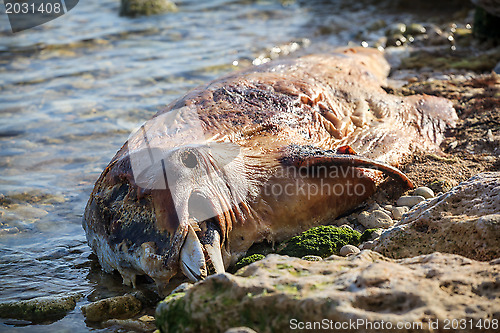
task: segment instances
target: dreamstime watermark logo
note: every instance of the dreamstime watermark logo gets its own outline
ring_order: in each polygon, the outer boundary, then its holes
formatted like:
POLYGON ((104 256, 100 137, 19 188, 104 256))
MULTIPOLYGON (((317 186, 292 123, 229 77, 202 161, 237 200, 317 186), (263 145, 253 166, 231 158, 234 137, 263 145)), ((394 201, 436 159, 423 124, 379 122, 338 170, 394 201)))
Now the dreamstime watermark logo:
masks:
POLYGON ((9 20, 11 28, 13 33, 32 28, 55 19, 65 14, 72 9, 78 4, 79 0, 4 0, 5 10, 9 20))

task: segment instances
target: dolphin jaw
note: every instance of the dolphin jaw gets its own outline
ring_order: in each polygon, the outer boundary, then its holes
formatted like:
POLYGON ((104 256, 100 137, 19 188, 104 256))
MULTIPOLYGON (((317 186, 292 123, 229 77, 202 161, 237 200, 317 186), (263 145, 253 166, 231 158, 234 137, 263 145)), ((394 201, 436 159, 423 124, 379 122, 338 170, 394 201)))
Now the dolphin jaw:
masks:
POLYGON ((222 256, 221 247, 221 232, 219 223, 221 222, 220 216, 216 213, 211 201, 199 192, 195 191, 190 196, 188 203, 187 225, 188 231, 180 252, 180 266, 181 270, 191 281, 196 282, 205 278, 210 274, 217 274, 226 272, 222 256))

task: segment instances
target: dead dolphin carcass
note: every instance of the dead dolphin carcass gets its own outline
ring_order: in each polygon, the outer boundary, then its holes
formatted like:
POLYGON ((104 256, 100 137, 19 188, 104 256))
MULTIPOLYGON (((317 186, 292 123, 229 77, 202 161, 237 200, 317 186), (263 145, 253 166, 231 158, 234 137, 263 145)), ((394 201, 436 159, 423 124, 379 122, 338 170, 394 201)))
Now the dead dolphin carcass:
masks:
POLYGON ((264 241, 281 241, 314 226, 327 223, 358 205, 373 194, 382 175, 388 175, 400 180, 403 186, 411 186, 411 182, 396 167, 401 160, 416 149, 437 150, 446 127, 452 126, 457 118, 450 102, 441 98, 422 95, 404 97, 388 94, 383 88, 389 68, 382 54, 374 49, 353 48, 326 55, 312 55, 293 60, 274 62, 229 75, 192 91, 160 112, 135 132, 118 152, 97 181, 86 208, 83 224, 90 245, 105 271, 118 270, 126 284, 135 284, 135 275, 146 274, 162 288, 178 273, 196 281, 211 273, 222 272, 244 254, 253 243, 264 241))

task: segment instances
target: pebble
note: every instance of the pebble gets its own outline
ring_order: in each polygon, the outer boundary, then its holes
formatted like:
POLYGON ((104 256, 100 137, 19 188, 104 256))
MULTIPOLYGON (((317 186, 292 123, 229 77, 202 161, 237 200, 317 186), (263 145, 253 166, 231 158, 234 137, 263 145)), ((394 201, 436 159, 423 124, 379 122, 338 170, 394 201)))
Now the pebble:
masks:
POLYGON ((383 229, 375 229, 377 230, 373 230, 371 234, 371 239, 369 240, 374 240, 381 236, 384 231, 383 229))
POLYGON ((345 257, 350 255, 355 254, 360 252, 360 249, 357 247, 349 244, 344 246, 340 249, 340 255, 345 257))
POLYGON ((399 207, 393 207, 392 212, 392 216, 393 214, 394 219, 399 220, 402 218, 403 214, 407 213, 409 211, 409 207, 405 206, 401 206, 399 207))
POLYGON ((459 185, 453 181, 451 181, 453 180, 442 178, 444 179, 438 179, 427 186, 430 188, 435 192, 447 192, 454 186, 459 185))
POLYGON ((373 241, 367 241, 363 243, 359 246, 360 250, 369 250, 373 248, 375 244, 375 242, 373 241))
POLYGON ((430 188, 426 187, 419 187, 415 189, 413 193, 417 196, 421 196, 427 199, 432 198, 434 197, 434 193, 430 188))
POLYGON ((313 261, 320 261, 324 260, 319 256, 313 255, 306 255, 301 258, 302 260, 313 261))
POLYGON ((388 37, 395 34, 403 34, 405 33, 407 28, 405 24, 403 23, 394 23, 396 24, 391 24, 386 31, 386 36, 388 37))
POLYGON ((177 12, 177 7, 174 2, 167 0, 122 0, 121 3, 120 15, 128 16, 147 15, 145 16, 160 14, 170 12, 177 12))
POLYGON ((412 207, 419 203, 420 202, 425 201, 425 197, 418 195, 414 195, 416 196, 404 196, 400 197, 397 201, 397 205, 400 206, 407 206, 412 207))
POLYGON ((146 321, 131 319, 111 319, 106 321, 101 324, 104 327, 120 326, 123 329, 125 329, 130 332, 152 332, 155 330, 154 317, 152 321, 146 322, 146 321))
POLYGON ((487 140, 490 142, 494 142, 494 137, 491 129, 488 129, 487 134, 487 140))
POLYGON ((413 23, 409 25, 408 25, 406 29, 406 34, 409 35, 417 35, 424 34, 428 31, 427 30, 423 25, 417 23, 413 23))
POLYGON ((236 328, 231 328, 225 331, 225 333, 257 333, 257 332, 250 328, 246 327, 234 327, 236 328))
POLYGON ((366 228, 387 228, 393 225, 394 223, 390 216, 386 213, 381 210, 375 210, 370 213, 365 211, 360 213, 358 216, 358 220, 360 224, 362 224, 366 228))
POLYGON ((352 230, 354 229, 348 224, 344 224, 338 227, 341 228, 346 228, 352 230))
POLYGON ((139 313, 142 309, 142 303, 135 297, 129 294, 128 295, 113 297, 94 302, 81 307, 82 312, 88 321, 97 321, 95 322, 116 318, 130 318, 139 313))

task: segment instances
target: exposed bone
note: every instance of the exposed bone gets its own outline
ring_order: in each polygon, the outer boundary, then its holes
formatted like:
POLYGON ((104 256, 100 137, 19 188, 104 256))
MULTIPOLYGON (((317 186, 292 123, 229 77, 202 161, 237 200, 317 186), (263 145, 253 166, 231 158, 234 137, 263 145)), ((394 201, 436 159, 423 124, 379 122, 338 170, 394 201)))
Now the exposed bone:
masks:
POLYGON ((213 237, 213 241, 210 245, 210 243, 204 245, 205 249, 206 249, 207 255, 211 262, 215 270, 216 274, 223 273, 225 272, 225 270, 221 252, 220 237, 219 233, 218 232, 214 232, 213 237))
POLYGON ((183 245, 181 250, 180 255, 181 268, 183 272, 191 281, 196 282, 203 279, 207 276, 207 272, 205 260, 202 247, 200 242, 195 232, 191 226, 189 226, 188 233, 185 241, 183 245))

